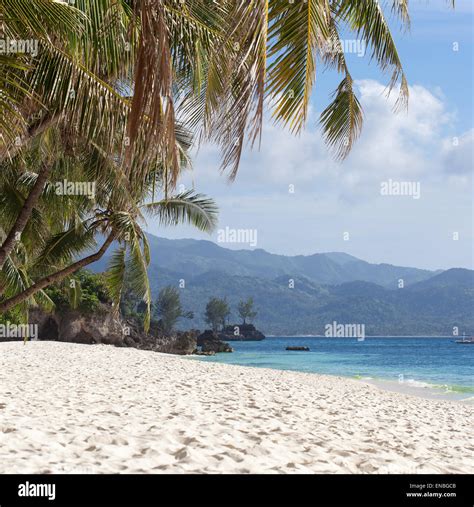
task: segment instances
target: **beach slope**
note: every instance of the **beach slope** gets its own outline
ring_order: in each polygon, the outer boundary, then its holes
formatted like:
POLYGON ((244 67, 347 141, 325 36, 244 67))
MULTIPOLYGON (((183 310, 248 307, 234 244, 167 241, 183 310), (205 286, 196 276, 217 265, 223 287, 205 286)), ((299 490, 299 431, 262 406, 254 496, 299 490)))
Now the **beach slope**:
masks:
POLYGON ((0 343, 0 473, 470 473, 474 472, 473 407, 462 403, 432 400, 386 391, 361 381, 321 375, 226 365, 132 349, 100 345, 94 346, 54 342, 0 343))

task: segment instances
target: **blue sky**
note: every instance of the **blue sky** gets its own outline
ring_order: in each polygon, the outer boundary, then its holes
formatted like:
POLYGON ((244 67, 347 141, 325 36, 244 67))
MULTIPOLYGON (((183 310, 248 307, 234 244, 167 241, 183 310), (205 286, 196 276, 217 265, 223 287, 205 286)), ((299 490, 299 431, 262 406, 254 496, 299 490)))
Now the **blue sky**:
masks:
MULTIPOLYGON (((236 181, 231 184, 218 171, 220 160, 214 146, 204 146, 195 154, 193 171, 182 178, 181 189, 192 187, 213 197, 220 207, 219 229, 248 229, 257 231, 257 247, 279 254, 292 255, 341 250, 371 262, 413 266, 434 269, 454 267, 473 267, 473 189, 472 185, 473 129, 473 0, 458 0, 455 12, 445 0, 412 0, 410 4, 412 21, 410 33, 402 32, 393 24, 393 31, 410 86, 410 101, 408 113, 393 114, 391 109, 396 93, 387 99, 384 93, 387 76, 383 76, 367 54, 364 59, 350 54, 348 60, 365 113, 364 133, 350 155, 343 163, 335 163, 321 140, 317 119, 338 82, 338 76, 328 72, 318 74, 307 129, 298 138, 266 121, 260 151, 245 151, 236 181), (420 184, 420 195, 418 200, 408 195, 381 195, 380 186, 387 181, 420 184)), ((189 237, 219 241, 218 230, 210 236, 185 227, 163 229, 149 222, 149 232, 169 238, 189 237)), ((255 248, 246 243, 219 243, 226 248, 255 248)))

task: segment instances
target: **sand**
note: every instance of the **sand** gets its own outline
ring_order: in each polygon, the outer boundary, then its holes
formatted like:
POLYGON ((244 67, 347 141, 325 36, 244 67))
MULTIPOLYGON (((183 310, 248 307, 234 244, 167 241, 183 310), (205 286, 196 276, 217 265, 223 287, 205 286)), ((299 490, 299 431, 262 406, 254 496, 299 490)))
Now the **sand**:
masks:
POLYGON ((0 343, 0 473, 474 473, 473 407, 459 402, 433 400, 387 391, 361 381, 338 377, 219 364, 139 350, 101 345, 93 346, 52 342, 0 343))

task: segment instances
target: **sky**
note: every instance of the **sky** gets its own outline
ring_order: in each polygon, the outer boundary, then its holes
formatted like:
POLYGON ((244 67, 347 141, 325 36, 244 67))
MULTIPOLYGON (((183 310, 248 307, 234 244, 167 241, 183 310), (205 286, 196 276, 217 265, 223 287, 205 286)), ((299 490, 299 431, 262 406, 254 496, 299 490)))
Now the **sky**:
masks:
POLYGON ((205 234, 186 226, 165 228, 149 221, 148 231, 161 237, 208 239, 226 248, 252 249, 257 248, 284 255, 308 255, 321 252, 342 251, 373 263, 384 263, 430 269, 473 268, 473 98, 473 0, 457 0, 454 12, 446 0, 410 0, 411 30, 402 32, 394 23, 392 28, 410 86, 409 110, 393 114, 396 93, 386 96, 387 77, 371 61, 369 48, 365 57, 347 55, 364 113, 363 133, 348 158, 342 162, 336 162, 322 140, 318 119, 340 79, 334 72, 317 74, 315 90, 311 102, 307 127, 298 137, 274 125, 268 116, 265 120, 260 150, 245 149, 236 180, 232 184, 219 171, 219 151, 212 145, 201 146, 193 155, 193 169, 179 180, 179 190, 193 188, 212 197, 220 208, 218 227, 212 235, 205 234))

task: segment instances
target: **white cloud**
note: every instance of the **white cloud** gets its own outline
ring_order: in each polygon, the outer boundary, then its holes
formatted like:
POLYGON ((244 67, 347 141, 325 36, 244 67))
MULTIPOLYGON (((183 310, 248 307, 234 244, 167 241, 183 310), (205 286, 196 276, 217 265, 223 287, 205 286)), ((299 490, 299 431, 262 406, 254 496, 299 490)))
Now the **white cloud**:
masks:
MULTIPOLYGON (((219 226, 257 228, 259 241, 258 247, 280 253, 294 254, 321 251, 342 250, 373 262, 387 262, 436 268, 471 264, 472 193, 470 189, 472 161, 473 131, 463 133, 455 132, 456 116, 447 109, 444 97, 439 90, 431 91, 419 85, 410 86, 409 111, 394 114, 392 109, 397 96, 394 90, 387 100, 385 85, 372 80, 357 81, 358 92, 365 114, 363 134, 344 163, 336 163, 323 143, 317 123, 317 112, 311 109, 307 129, 296 137, 267 120, 264 127, 261 151, 245 151, 237 179, 231 186, 218 171, 219 165, 218 151, 212 146, 204 146, 194 161, 195 171, 183 179, 184 183, 210 195, 217 201, 221 210, 219 226), (408 197, 380 196, 380 183, 389 179, 421 182, 421 197, 418 201, 408 197), (461 231, 462 241, 454 243, 451 239, 451 231, 461 231), (351 231, 352 242, 342 242, 343 231, 351 231), (433 242, 434 248, 426 249, 427 240, 433 242), (289 192, 289 185, 294 185, 295 194, 289 192), (459 137, 459 144, 453 144, 454 137, 459 137)), ((180 228, 167 236, 202 236, 180 228)), ((151 232, 160 232, 151 227, 151 232)))
POLYGON ((459 137, 454 136, 454 138, 446 139, 443 145, 443 152, 444 156, 443 161, 443 166, 448 173, 454 175, 472 175, 474 147, 474 130, 473 128, 459 137))

